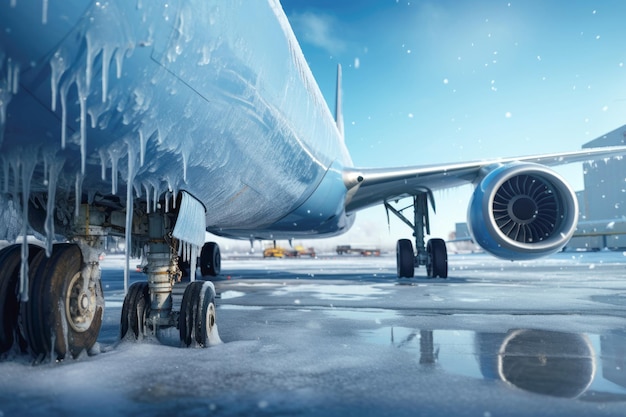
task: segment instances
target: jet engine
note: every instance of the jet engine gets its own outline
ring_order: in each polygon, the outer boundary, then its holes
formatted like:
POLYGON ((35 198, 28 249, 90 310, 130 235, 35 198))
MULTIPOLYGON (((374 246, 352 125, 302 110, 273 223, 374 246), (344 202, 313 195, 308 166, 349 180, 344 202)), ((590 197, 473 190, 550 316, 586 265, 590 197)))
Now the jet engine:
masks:
POLYGON ((497 166, 486 173, 475 189, 470 202, 468 212, 468 225, 476 243, 488 252, 500 258, 512 260, 524 260, 533 259, 559 251, 566 245, 576 229, 578 214, 578 206, 575 194, 571 188, 559 174, 542 165, 520 162, 497 166))

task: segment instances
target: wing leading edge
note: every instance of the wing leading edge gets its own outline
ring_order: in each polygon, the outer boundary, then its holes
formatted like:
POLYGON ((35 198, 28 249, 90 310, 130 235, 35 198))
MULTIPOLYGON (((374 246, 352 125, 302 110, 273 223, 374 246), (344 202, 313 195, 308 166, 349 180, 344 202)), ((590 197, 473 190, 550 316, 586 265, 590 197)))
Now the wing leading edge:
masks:
POLYGON ((348 168, 344 170, 344 183, 348 190, 346 202, 346 212, 352 212, 400 198, 416 195, 425 192, 457 187, 462 185, 474 183, 493 167, 517 162, 534 163, 550 167, 572 163, 589 161, 626 155, 626 146, 612 146, 610 147, 592 148, 579 151, 525 156, 521 157, 501 158, 491 160, 394 168, 348 168))

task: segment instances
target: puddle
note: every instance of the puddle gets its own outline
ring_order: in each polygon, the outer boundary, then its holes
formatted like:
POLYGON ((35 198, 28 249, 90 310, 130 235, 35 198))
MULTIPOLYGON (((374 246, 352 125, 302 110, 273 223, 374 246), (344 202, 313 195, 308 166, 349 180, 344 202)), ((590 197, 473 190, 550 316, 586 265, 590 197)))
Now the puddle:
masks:
POLYGON ((373 331, 362 331, 361 335, 367 342, 415 352, 415 358, 421 367, 440 370, 447 373, 482 379, 500 379, 512 387, 540 394, 566 398, 578 398, 592 401, 595 396, 608 396, 618 401, 626 401, 626 331, 615 331, 602 335, 569 333, 527 329, 512 330, 506 333, 481 333, 465 330, 425 330, 402 327, 382 327, 373 331))
POLYGON ((242 297, 246 295, 246 293, 240 291, 228 290, 226 291, 225 291, 220 294, 220 298, 223 300, 237 298, 242 297))
POLYGON ((359 309, 357 310, 349 309, 332 308, 324 310, 325 314, 338 318, 350 320, 355 320, 370 321, 379 324, 384 320, 393 319, 399 316, 398 312, 394 310, 389 310, 370 308, 372 309, 359 309))
POLYGON ((323 284, 303 284, 283 287, 272 292, 272 296, 285 296, 292 295, 296 293, 310 293, 311 296, 319 299, 333 301, 358 301, 369 300, 377 298, 388 293, 388 291, 371 285, 345 285, 323 284))
POLYGON ((263 310, 264 308, 260 306, 236 305, 238 304, 219 304, 217 307, 218 310, 248 310, 250 311, 263 310))

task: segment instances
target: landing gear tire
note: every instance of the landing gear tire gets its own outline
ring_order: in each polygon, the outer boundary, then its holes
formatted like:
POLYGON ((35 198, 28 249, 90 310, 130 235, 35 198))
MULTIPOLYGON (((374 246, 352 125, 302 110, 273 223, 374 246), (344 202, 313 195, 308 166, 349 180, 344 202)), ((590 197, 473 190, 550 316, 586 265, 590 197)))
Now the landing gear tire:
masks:
POLYGON ((203 245, 201 252, 200 259, 200 267, 202 276, 212 276, 214 277, 220 274, 221 270, 221 255, 219 247, 217 243, 213 242, 208 242, 203 245))
POLYGON ((149 285, 148 282, 137 282, 131 285, 125 298, 122 308, 120 323, 120 338, 123 339, 126 337, 133 340, 141 340, 146 333, 146 319, 149 315, 150 305, 149 285))
POLYGON ((427 262, 426 266, 427 270, 427 276, 430 278, 440 277, 441 278, 447 278, 448 274, 448 269, 447 250, 445 242, 443 239, 430 239, 427 243, 427 262))
POLYGON ((29 300, 21 304, 22 329, 30 350, 35 357, 49 356, 63 359, 69 354, 76 358, 82 351, 89 351, 96 342, 102 323, 104 299, 100 280, 83 276, 83 258, 79 247, 74 244, 59 244, 54 247, 51 257, 47 259, 43 251, 36 255, 29 266, 29 300))
POLYGON ((399 278, 405 277, 410 278, 414 277, 415 271, 415 259, 412 242, 408 239, 400 239, 397 243, 396 251, 397 259, 397 274, 399 278))
POLYGON ((181 310, 179 318, 179 325, 180 339, 183 346, 188 347, 194 345, 202 347, 208 347, 210 340, 210 336, 216 323, 215 292, 213 285, 210 281, 194 281, 189 284, 185 290, 181 305, 181 310))
MULTIPOLYGON (((19 296, 19 281, 21 261, 21 245, 12 245, 6 247, 0 251, 0 354, 4 353, 10 350, 17 340, 21 351, 25 352, 27 349, 26 342, 18 330, 18 318, 20 309, 19 296)), ((34 245, 29 245, 29 259, 31 260, 40 252, 44 250, 41 247, 34 245)))

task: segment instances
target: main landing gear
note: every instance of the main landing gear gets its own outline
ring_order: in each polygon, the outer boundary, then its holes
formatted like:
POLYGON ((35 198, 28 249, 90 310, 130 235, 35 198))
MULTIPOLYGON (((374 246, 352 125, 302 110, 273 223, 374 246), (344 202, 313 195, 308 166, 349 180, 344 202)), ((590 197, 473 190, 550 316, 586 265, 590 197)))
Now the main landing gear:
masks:
MULTIPOLYGON (((98 256, 103 252, 106 236, 123 230, 115 219, 120 217, 118 212, 83 204, 74 221, 72 243, 54 244, 49 258, 41 246, 16 244, 0 249, 0 358, 10 353, 30 353, 37 361, 75 358, 84 353, 93 353, 102 324, 104 309, 104 300, 98 256), (22 260, 27 248, 28 278, 21 280, 22 260)), ((136 247, 147 247, 147 281, 133 283, 129 288, 121 311, 121 337, 137 341, 148 335, 157 335, 159 329, 174 327, 179 329, 181 345, 206 347, 219 340, 216 323, 215 290, 212 281, 194 280, 196 261, 191 262, 193 271, 185 280, 179 266, 181 257, 198 258, 200 270, 204 276, 217 276, 220 272, 220 251, 216 243, 205 243, 198 257, 196 249, 203 243, 187 239, 196 229, 183 228, 183 232, 176 232, 175 225, 180 220, 195 225, 204 223, 204 207, 189 194, 177 212, 135 213, 133 220, 133 239, 136 247)), ((199 238, 204 239, 204 227, 199 238)))
POLYGON ((386 209, 394 214, 414 231, 415 243, 416 252, 414 251, 412 242, 408 239, 402 239, 398 240, 396 249, 397 261, 397 273, 398 277, 413 278, 415 273, 415 268, 422 265, 426 266, 427 276, 430 278, 447 278, 448 274, 448 262, 446 245, 444 240, 440 239, 430 239, 425 245, 425 234, 430 234, 430 230, 428 212, 428 200, 433 201, 432 194, 429 189, 414 196, 412 205, 401 209, 397 209, 388 202, 385 202, 386 209), (413 207, 414 215, 414 221, 412 222, 404 216, 403 211, 410 207, 413 207))
POLYGON ((104 303, 99 267, 85 259, 81 245, 68 243, 55 245, 49 258, 44 249, 35 245, 29 245, 28 256, 29 275, 26 281, 28 299, 20 301, 20 273, 22 245, 18 244, 5 247, 0 253, 0 355, 10 351, 14 346, 22 353, 30 352, 38 361, 48 357, 54 360, 63 359, 70 356, 75 357, 84 351, 89 352, 96 342, 102 322, 104 303))

